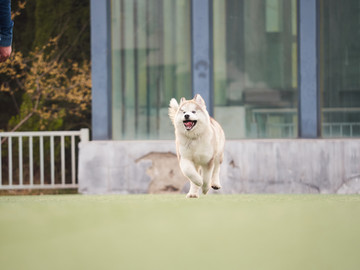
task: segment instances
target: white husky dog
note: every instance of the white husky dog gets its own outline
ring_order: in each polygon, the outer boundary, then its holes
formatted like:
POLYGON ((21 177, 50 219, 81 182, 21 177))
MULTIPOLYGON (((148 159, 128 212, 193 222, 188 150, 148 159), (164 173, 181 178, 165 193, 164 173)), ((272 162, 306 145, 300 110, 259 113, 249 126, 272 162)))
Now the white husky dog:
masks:
POLYGON ((225 135, 219 123, 209 116, 203 98, 198 94, 191 100, 181 99, 179 104, 174 98, 170 100, 169 111, 169 116, 175 128, 176 144, 177 154, 182 172, 190 181, 190 190, 187 195, 188 198, 198 198, 200 187, 205 195, 211 187, 216 190, 221 188, 219 177, 220 165, 223 160, 223 155, 225 140, 225 135))

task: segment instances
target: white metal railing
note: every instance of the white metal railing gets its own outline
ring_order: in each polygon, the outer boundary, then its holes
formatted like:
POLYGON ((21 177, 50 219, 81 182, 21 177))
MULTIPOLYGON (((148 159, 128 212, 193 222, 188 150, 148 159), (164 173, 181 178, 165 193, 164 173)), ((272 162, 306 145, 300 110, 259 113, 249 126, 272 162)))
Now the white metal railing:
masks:
POLYGON ((80 141, 85 142, 89 140, 89 129, 82 129, 79 131, 55 131, 33 132, 0 132, 0 189, 36 189, 59 188, 75 188, 79 185, 77 183, 76 170, 77 159, 75 143, 80 141), (45 162, 50 169, 46 170, 45 162), (59 150, 58 156, 56 156, 56 150, 59 150), (13 161, 17 159, 18 164, 13 161), (69 162, 71 166, 66 166, 69 162), (58 169, 55 165, 60 165, 58 169), (27 173, 27 178, 23 175, 27 173), (59 140, 60 148, 57 143, 59 140), (66 161, 70 158, 70 162, 66 161), (3 177, 7 174, 7 178, 3 177), (26 172, 23 167, 26 167, 26 172))

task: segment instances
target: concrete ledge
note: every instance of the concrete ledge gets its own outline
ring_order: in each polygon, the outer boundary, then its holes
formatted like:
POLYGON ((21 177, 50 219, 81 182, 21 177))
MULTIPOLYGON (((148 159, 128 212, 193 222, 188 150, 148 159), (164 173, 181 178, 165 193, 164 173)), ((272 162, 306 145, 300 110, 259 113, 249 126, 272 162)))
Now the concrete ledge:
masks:
MULTIPOLYGON (((347 194, 360 193, 360 139, 325 139, 311 140, 295 139, 293 140, 230 140, 226 142, 225 158, 221 168, 222 193, 332 193, 347 194)), ((187 181, 182 175, 177 162, 174 141, 92 141, 79 144, 79 191, 85 194, 130 193, 182 193, 187 192, 187 181)))

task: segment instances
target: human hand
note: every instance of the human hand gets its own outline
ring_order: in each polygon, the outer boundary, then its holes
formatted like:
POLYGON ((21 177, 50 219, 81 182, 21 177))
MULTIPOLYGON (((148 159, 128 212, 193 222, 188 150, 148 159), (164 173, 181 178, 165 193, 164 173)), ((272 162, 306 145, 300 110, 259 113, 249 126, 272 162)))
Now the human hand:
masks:
POLYGON ((5 61, 9 58, 12 51, 12 50, 11 46, 7 46, 9 47, 0 47, 0 62, 4 62, 5 61))

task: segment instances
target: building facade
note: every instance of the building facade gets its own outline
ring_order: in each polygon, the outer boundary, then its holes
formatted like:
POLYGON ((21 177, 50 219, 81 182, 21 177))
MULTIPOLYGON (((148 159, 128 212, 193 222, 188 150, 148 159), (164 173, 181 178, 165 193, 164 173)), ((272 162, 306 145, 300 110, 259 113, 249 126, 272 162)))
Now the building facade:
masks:
POLYGON ((213 116, 222 124, 228 139, 261 138, 301 138, 358 137, 360 133, 360 52, 360 2, 356 0, 338 1, 332 0, 212 0, 113 0, 109 1, 91 1, 92 17, 93 107, 93 139, 173 139, 172 128, 167 117, 167 106, 171 98, 192 97, 196 92, 203 95, 213 116))
MULTIPOLYGON (((170 179, 175 171, 153 168, 157 164, 164 164, 172 158, 176 164, 173 127, 166 113, 170 99, 191 98, 198 92, 205 100, 209 111, 222 126, 228 139, 222 177, 226 184, 225 192, 302 192, 349 193, 360 192, 360 146, 359 142, 360 128, 360 0, 134 0, 91 0, 92 92, 92 143, 82 147, 83 162, 80 166, 83 192, 147 192, 149 183, 161 178, 170 179), (162 177, 145 173, 152 170, 162 172, 162 177), (101 183, 96 179, 104 179, 101 183)), ((178 191, 182 188, 171 186, 178 191)))

